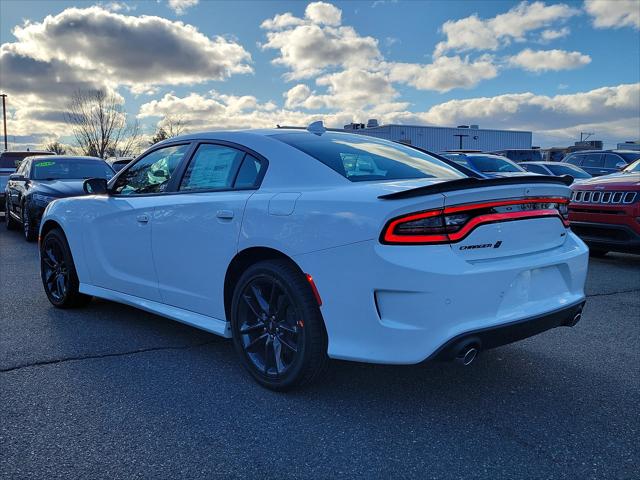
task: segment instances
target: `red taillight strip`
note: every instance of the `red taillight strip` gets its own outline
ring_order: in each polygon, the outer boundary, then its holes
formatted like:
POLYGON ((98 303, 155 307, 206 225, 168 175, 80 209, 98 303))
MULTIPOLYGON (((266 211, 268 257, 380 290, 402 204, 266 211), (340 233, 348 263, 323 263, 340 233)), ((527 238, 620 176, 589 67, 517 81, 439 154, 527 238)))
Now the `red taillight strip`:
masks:
POLYGON ((390 221, 385 228, 381 239, 383 243, 430 244, 458 242, 470 234, 474 229, 483 224, 512 221, 529 218, 558 217, 565 227, 569 227, 568 221, 564 219, 557 209, 541 209, 525 211, 498 213, 480 215, 471 219, 458 231, 454 233, 431 235, 395 235, 394 230, 397 225, 416 220, 442 215, 510 205, 558 203, 563 204, 568 204, 570 199, 562 197, 550 197, 548 198, 517 199, 468 204, 427 211, 396 218, 390 221))

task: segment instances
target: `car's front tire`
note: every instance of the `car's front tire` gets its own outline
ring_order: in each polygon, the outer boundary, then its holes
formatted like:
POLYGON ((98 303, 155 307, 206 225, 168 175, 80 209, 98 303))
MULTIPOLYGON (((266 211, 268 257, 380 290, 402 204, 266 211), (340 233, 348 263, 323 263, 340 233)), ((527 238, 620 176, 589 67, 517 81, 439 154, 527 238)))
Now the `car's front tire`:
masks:
POLYGON ((36 241, 38 233, 37 230, 37 225, 34 225, 34 222, 29 214, 28 207, 25 203, 22 208, 22 213, 21 218, 22 222, 23 234, 26 241, 31 242, 36 241))
POLYGON ((79 282, 70 249, 64 234, 60 229, 53 229, 46 234, 41 244, 40 258, 42 282, 49 301, 57 308, 71 308, 86 305, 92 297, 79 292, 79 282))
POLYGON ((234 345, 243 364, 260 384, 270 389, 282 391, 312 382, 324 372, 328 363, 327 348, 327 336, 317 300, 305 276, 292 264, 285 260, 268 260, 254 264, 243 273, 234 290, 231 311, 231 325, 234 345))
POLYGON ((5 225, 7 230, 17 230, 19 226, 19 223, 11 216, 9 208, 9 202, 8 197, 5 201, 5 225))

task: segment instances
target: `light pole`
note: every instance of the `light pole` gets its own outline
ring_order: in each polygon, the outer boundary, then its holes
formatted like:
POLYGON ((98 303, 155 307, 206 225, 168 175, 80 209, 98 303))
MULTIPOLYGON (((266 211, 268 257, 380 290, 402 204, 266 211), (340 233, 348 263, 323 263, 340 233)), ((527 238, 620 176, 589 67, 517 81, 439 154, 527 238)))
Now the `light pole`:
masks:
POLYGON ((8 150, 7 137, 6 115, 6 103, 5 105, 7 95, 5 94, 0 94, 0 97, 2 97, 3 116, 4 134, 4 151, 8 150))

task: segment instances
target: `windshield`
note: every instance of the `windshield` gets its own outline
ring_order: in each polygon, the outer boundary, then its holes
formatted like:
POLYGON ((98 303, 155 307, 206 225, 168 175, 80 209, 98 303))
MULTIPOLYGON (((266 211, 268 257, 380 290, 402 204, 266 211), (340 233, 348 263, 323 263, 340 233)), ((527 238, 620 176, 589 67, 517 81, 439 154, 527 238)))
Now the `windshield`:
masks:
POLYGON ((524 172, 525 170, 509 160, 502 157, 490 155, 474 155, 468 157, 476 169, 482 172, 524 172))
POLYGON ((625 172, 640 172, 640 160, 636 160, 635 162, 629 165, 622 170, 625 172))
POLYGON ((623 158, 627 163, 631 163, 639 159, 640 159, 640 152, 616 152, 617 154, 623 158))
POLYGON ((51 159, 42 159, 33 161, 31 172, 31 178, 35 180, 77 179, 96 178, 103 178, 110 179, 114 174, 113 170, 103 161, 78 158, 55 158, 51 159))
POLYGON ((419 178, 442 178, 449 179, 466 178, 467 176, 458 170, 442 161, 418 150, 388 141, 361 135, 326 132, 321 135, 298 133, 277 134, 273 137, 311 156, 351 181, 391 180, 419 178))
POLYGON ((581 169, 570 164, 559 164, 547 164, 546 167, 555 175, 569 175, 575 178, 591 178, 591 175, 581 169))

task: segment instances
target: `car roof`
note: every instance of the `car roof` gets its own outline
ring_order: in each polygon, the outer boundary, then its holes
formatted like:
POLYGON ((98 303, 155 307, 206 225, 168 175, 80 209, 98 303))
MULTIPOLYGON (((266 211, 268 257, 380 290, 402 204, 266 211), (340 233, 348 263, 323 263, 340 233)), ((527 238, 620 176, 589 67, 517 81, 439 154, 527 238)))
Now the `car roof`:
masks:
POLYGON ((31 158, 35 160, 40 158, 45 159, 48 161, 57 160, 72 160, 70 159, 79 160, 86 160, 101 161, 105 161, 102 159, 97 157, 89 156, 67 155, 34 155, 26 158, 31 158))
POLYGON ((39 155, 46 156, 50 156, 55 154, 52 152, 44 151, 32 150, 34 151, 24 150, 15 150, 11 151, 7 150, 6 151, 0 152, 0 155, 9 155, 18 154, 22 155, 25 154, 28 156, 39 155))
POLYGON ((613 149, 597 150, 591 149, 593 150, 579 150, 569 153, 572 154, 593 153, 639 153, 639 151, 637 150, 633 150, 613 149))

